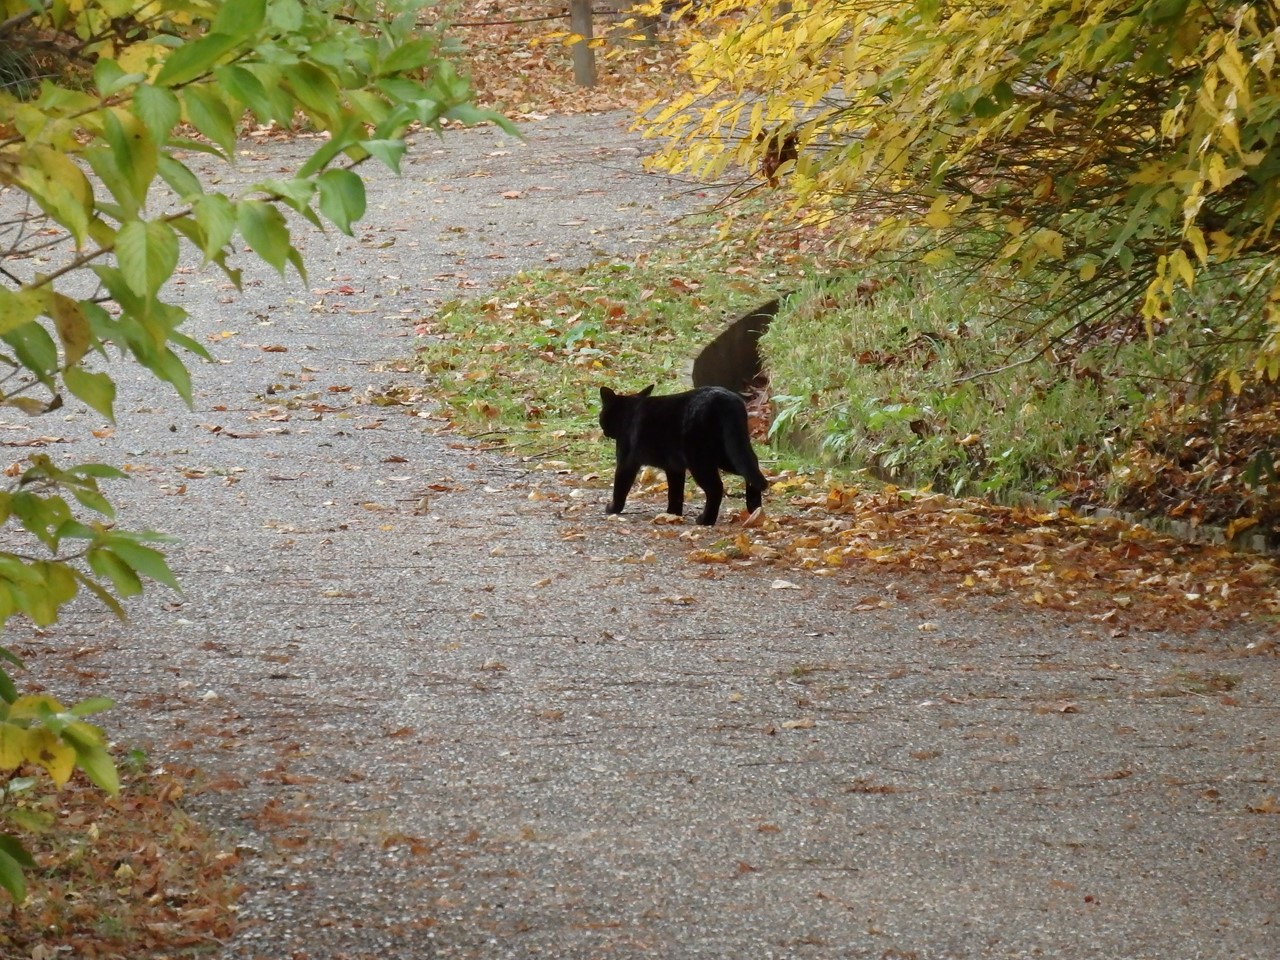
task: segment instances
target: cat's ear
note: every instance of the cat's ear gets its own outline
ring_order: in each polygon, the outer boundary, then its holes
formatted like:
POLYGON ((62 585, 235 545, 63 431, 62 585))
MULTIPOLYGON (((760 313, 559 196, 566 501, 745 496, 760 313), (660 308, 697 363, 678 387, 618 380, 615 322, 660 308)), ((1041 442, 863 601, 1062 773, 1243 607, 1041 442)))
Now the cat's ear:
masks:
POLYGON ((617 395, 613 390, 606 386, 602 386, 600 389, 601 402, 609 402, 616 399, 617 395))
POLYGON ((650 395, 655 388, 656 385, 650 384, 638 393, 636 396, 642 397, 646 397, 650 395))

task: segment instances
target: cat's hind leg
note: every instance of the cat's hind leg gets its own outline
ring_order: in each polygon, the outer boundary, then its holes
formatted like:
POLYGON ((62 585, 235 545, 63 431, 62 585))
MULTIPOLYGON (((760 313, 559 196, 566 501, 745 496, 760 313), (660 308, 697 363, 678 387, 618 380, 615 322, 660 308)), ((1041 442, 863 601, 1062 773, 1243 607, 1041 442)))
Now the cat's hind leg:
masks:
POLYGON ((704 510, 697 521, 700 525, 710 526, 716 524, 720 507, 724 494, 724 486, 718 470, 713 467, 700 469, 696 472, 691 471, 695 481, 702 489, 706 496, 706 504, 704 510))

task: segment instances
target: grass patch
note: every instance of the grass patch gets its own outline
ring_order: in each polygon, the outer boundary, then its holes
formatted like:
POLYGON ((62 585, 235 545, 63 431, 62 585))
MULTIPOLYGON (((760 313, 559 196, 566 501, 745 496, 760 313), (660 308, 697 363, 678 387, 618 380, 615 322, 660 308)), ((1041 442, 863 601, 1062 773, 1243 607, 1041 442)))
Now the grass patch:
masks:
POLYGON ((1007 325, 985 320, 986 306, 973 290, 949 285, 926 272, 900 269, 869 270, 795 298, 769 331, 762 346, 768 360, 775 405, 774 435, 804 432, 819 438, 815 452, 832 461, 866 465, 892 481, 932 484, 951 495, 1059 492, 1074 474, 1091 469, 1089 460, 1127 443, 1128 411, 1145 399, 1139 388, 1116 383, 1117 370, 1133 360, 1133 350, 1083 358, 1099 376, 1067 376, 1049 357, 1013 365, 1006 359, 1015 343, 1007 325))
POLYGON ((552 455, 580 464, 598 463, 602 446, 597 419, 601 385, 628 392, 656 382, 659 393, 688 388, 688 373, 696 351, 720 333, 727 321, 800 282, 800 266, 770 272, 746 270, 732 260, 732 252, 701 248, 645 255, 631 263, 604 262, 576 270, 554 270, 517 274, 489 297, 448 303, 418 328, 424 336, 416 360, 450 419, 465 432, 524 455, 552 455))
POLYGON ((1280 516, 1280 493, 1269 458, 1277 455, 1276 396, 1228 395, 1199 387, 1202 358, 1187 336, 1163 330, 1150 337, 1139 320, 1110 325, 1103 336, 1069 330, 1070 319, 1036 317, 1032 309, 1020 324, 992 318, 997 308, 979 288, 957 284, 930 269, 897 267, 870 267, 839 282, 808 288, 789 302, 761 344, 769 366, 776 413, 771 433, 828 461, 864 466, 891 482, 932 487, 950 495, 978 495, 1008 502, 1028 494, 1065 499, 1075 505, 1105 505, 1274 532, 1280 516))

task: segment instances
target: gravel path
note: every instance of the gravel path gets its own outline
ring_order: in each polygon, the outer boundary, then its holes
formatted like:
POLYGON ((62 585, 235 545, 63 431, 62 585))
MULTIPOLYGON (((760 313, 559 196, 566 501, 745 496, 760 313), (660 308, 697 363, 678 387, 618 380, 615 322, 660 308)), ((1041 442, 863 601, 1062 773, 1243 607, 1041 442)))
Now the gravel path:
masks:
MULTIPOLYGON (((916 958, 1273 958, 1280 955, 1278 825, 1276 809, 1279 687, 1274 660, 1190 652, 1205 640, 1148 633, 1111 639, 1098 624, 1011 610, 938 608, 926 588, 871 568, 833 579, 773 570, 694 569, 678 544, 644 536, 660 504, 635 499, 624 522, 605 522, 603 501, 573 500, 551 472, 486 453, 440 429, 428 406, 364 403, 418 383, 388 362, 410 353, 412 321, 517 269, 631 253, 657 241, 698 198, 638 170, 643 145, 610 114, 530 124, 525 145, 492 130, 452 132, 409 158, 402 181, 378 176, 357 238, 307 237, 308 283, 255 271, 239 297, 213 273, 184 272, 175 288, 220 363, 199 366, 193 412, 146 379, 125 383, 116 434, 96 439, 101 419, 82 409, 31 424, 30 433, 62 432, 56 458, 129 463, 135 479, 114 489, 126 526, 161 528, 182 538, 171 557, 185 592, 151 591, 123 627, 91 603, 77 603, 55 630, 7 634, 41 676, 73 664, 122 704, 106 718, 144 745, 155 759, 199 763, 215 788, 192 799, 193 810, 244 853, 243 928, 225 958, 916 958), (782 575, 799 589, 772 589, 782 575)), ((272 176, 297 144, 246 145, 240 177, 272 176)))

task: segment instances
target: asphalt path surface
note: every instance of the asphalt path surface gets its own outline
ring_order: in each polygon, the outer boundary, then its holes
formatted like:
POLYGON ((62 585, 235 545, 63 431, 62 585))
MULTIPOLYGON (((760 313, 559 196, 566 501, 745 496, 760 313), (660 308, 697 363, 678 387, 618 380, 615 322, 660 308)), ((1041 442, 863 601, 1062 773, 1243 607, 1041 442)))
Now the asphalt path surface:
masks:
MULTIPOLYGON (((869 567, 826 579, 800 571, 698 567, 682 541, 649 536, 659 500, 634 496, 622 521, 605 519, 605 490, 578 491, 552 470, 498 455, 442 430, 418 379, 395 362, 413 352, 412 327, 441 301, 475 294, 515 270, 640 253, 707 197, 639 170, 644 144, 606 114, 530 123, 525 144, 492 130, 456 131, 418 145, 399 180, 371 169, 370 212, 353 237, 306 235, 307 283, 251 268, 243 294, 189 263, 171 288, 218 362, 195 364, 196 402, 188 412, 165 387, 122 367, 118 428, 75 405, 39 421, 6 424, 6 440, 57 433, 56 459, 128 464, 132 481, 111 486, 123 526, 158 528, 180 538, 170 555, 184 592, 151 589, 121 626, 94 603, 77 601, 52 630, 9 629, 5 637, 69 696, 108 691, 120 701, 104 722, 161 762, 198 763, 209 785, 190 808, 242 855, 241 931, 221 954, 229 958, 1064 958, 1270 960, 1280 955, 1277 783, 1277 683, 1274 658, 1227 655, 1240 638, 1142 633, 1113 638, 1095 622, 1021 610, 933 606, 928 585, 869 567), (92 677, 78 690, 62 667, 69 663, 92 677)), ((235 176, 247 182, 288 169, 306 143, 246 143, 235 176)))

